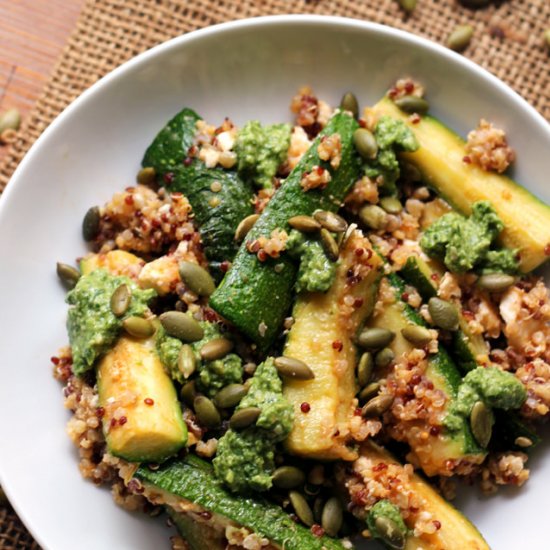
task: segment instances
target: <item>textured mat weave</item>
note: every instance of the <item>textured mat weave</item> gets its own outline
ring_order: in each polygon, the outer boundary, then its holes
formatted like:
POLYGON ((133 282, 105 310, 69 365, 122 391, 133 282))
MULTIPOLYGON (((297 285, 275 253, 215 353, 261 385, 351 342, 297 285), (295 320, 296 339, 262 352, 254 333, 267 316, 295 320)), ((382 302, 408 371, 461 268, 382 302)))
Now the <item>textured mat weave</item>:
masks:
MULTIPOLYGON (((102 76, 133 56, 163 41, 189 31, 225 21, 253 16, 293 13, 309 13, 339 15, 377 22, 407 30, 442 43, 456 24, 470 23, 475 27, 474 39, 465 54, 506 82, 550 120, 550 57, 542 37, 544 30, 550 23, 550 2, 546 0, 510 0, 482 10, 474 11, 462 7, 454 0, 419 0, 417 9, 407 18, 394 0, 229 0, 123 0, 89 0, 83 10, 76 27, 31 115, 27 117, 0 170, 0 191, 4 188, 17 165, 33 142, 55 117, 77 96, 102 76)), ((38 548, 11 510, 0 505, 0 549, 34 549, 38 548)))

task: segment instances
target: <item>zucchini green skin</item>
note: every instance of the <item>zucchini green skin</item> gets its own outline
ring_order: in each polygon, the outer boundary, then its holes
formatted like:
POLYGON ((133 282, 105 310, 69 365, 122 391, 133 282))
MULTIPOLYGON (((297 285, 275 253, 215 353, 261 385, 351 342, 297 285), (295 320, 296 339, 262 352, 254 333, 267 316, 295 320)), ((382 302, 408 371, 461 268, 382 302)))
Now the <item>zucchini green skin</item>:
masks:
POLYGON ((219 535, 214 529, 210 528, 206 525, 196 522, 188 514, 176 512, 172 507, 166 506, 166 510, 176 527, 180 535, 185 539, 191 550, 203 550, 206 548, 209 550, 226 550, 227 544, 224 537, 219 535))
POLYGON ((253 192, 251 186, 240 179, 236 172, 213 168, 206 168, 202 162, 197 159, 183 163, 193 142, 196 121, 201 119, 195 112, 189 109, 183 109, 161 130, 147 150, 142 161, 143 167, 154 167, 157 180, 171 192, 181 192, 189 200, 201 236, 203 247, 213 275, 218 281, 223 277, 222 262, 231 262, 239 247, 234 238, 236 228, 242 219, 253 213, 253 192), (213 192, 211 188, 214 181, 222 185, 218 192, 213 192))
POLYGON ((264 262, 260 262, 256 255, 248 252, 245 244, 261 236, 269 237, 274 229, 278 228, 290 231, 287 220, 295 215, 310 215, 317 209, 335 211, 359 175, 359 159, 352 142, 352 135, 359 124, 347 113, 338 113, 333 117, 271 200, 239 249, 232 267, 210 299, 211 307, 231 322, 257 344, 261 351, 265 351, 273 342, 280 331, 284 318, 292 303, 292 291, 297 271, 296 262, 283 253, 277 260, 269 258, 264 262), (340 167, 333 171, 328 163, 319 159, 317 147, 322 136, 339 133, 342 145, 340 167), (303 173, 312 169, 315 164, 331 170, 332 178, 324 190, 315 189, 305 192, 300 183, 303 173))
POLYGON ((427 263, 417 256, 410 256, 399 272, 401 276, 407 283, 416 288, 423 299, 428 300, 432 297, 437 296, 437 287, 431 277, 433 272, 427 263))
POLYGON ((280 507, 260 498, 251 498, 235 495, 221 485, 214 477, 212 469, 208 463, 193 455, 187 455, 186 458, 170 461, 154 471, 145 466, 141 466, 134 476, 145 484, 170 493, 196 504, 211 512, 225 517, 251 530, 287 550, 346 550, 340 540, 325 536, 317 537, 306 527, 293 521, 289 515, 280 507))
POLYGON ((493 430, 493 435, 491 439, 490 446, 497 450, 529 452, 541 442, 541 438, 529 427, 525 423, 518 414, 512 411, 506 411, 494 408, 493 413, 495 416, 495 424, 493 430), (534 443, 530 447, 526 448, 518 446, 514 441, 519 437, 526 437, 534 443))

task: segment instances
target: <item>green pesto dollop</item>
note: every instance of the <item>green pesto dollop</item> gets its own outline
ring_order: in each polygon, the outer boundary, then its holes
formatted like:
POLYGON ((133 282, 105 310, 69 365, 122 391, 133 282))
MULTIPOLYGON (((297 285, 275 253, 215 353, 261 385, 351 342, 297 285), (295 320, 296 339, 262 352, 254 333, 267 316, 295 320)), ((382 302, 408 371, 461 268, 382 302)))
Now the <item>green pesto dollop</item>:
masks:
POLYGON ((311 292, 325 292, 329 290, 335 278, 337 263, 329 259, 325 253, 321 244, 317 239, 308 238, 302 233, 292 229, 287 240, 286 249, 290 255, 300 261, 295 287, 297 294, 304 291, 311 292))
POLYGON ((396 190, 395 184, 400 175, 400 168, 397 156, 398 152, 405 151, 412 152, 417 150, 419 145, 413 133, 404 122, 392 118, 388 116, 382 116, 379 120, 374 131, 374 136, 378 145, 378 152, 375 159, 364 161, 364 174, 373 180, 381 176, 383 180, 381 187, 381 191, 385 194, 393 194, 396 190))
POLYGON ((276 173, 279 166, 285 159, 290 144, 291 126, 287 124, 275 124, 262 126, 259 121, 250 121, 238 132, 235 146, 238 162, 238 170, 242 176, 251 180, 257 186, 261 188, 272 188, 272 180, 276 173))
POLYGON ((283 396, 281 381, 274 366, 272 358, 268 358, 256 370, 248 393, 238 405, 237 410, 250 407, 257 407, 261 409, 261 413, 255 425, 238 431, 229 429, 218 443, 217 454, 213 461, 216 476, 234 492, 267 491, 272 486, 272 475, 275 468, 275 445, 287 437, 293 425, 293 408, 283 396))
POLYGON ((517 271, 518 265, 515 255, 516 251, 507 249, 500 249, 494 244, 504 225, 488 201, 480 201, 473 204, 471 216, 465 217, 453 211, 442 216, 427 229, 422 236, 420 242, 422 248, 428 255, 442 260, 450 271, 461 273, 477 268, 483 272, 501 272, 512 273, 517 271))
MULTIPOLYGON (((198 374, 197 385, 198 389, 209 397, 213 397, 220 389, 232 383, 241 383, 243 374, 242 361, 238 355, 231 353, 220 359, 208 361, 201 360, 200 351, 203 345, 211 340, 222 336, 218 324, 207 322, 200 322, 205 334, 201 340, 191 344, 196 357, 198 374)), ((161 326, 156 333, 156 347, 157 353, 167 372, 172 379, 180 383, 185 383, 185 379, 177 364, 179 354, 183 344, 179 339, 169 336, 161 326)))
POLYGON ((464 419, 468 419, 471 413, 473 405, 478 401, 482 401, 491 408, 507 410, 521 408, 527 396, 525 388, 521 382, 511 373, 502 370, 497 367, 477 367, 466 375, 460 385, 456 399, 452 402, 447 415, 444 419, 443 424, 449 431, 454 432, 462 430, 464 419))
POLYGON ((130 278, 123 276, 115 276, 102 269, 97 269, 81 277, 75 287, 67 294, 66 301, 71 306, 68 313, 67 326, 73 359, 73 369, 76 375, 80 375, 92 368, 97 358, 111 347, 117 338, 124 318, 131 316, 143 316, 148 310, 147 304, 157 294, 153 289, 141 290, 130 278), (122 284, 126 284, 131 292, 131 300, 127 312, 121 317, 115 316, 111 310, 110 303, 111 297, 115 289, 122 284))
POLYGON ((386 499, 379 501, 371 508, 367 517, 367 526, 373 538, 383 539, 383 538, 376 528, 376 520, 380 517, 386 517, 392 520, 397 526, 401 532, 406 534, 408 531, 406 524, 405 524, 399 508, 386 499))

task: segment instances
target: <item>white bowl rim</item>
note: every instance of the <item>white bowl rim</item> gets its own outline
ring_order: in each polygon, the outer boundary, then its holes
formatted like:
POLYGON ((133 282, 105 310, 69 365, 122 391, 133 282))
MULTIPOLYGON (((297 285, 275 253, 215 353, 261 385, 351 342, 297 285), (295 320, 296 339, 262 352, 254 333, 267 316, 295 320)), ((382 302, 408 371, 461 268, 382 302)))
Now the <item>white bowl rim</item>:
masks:
MULTIPOLYGON (((59 126, 99 90, 126 73, 150 61, 170 49, 187 43, 205 38, 213 34, 259 26, 294 25, 335 25, 362 30, 408 43, 448 59, 450 63, 457 64, 470 71, 477 77, 506 94, 526 116, 530 118, 530 123, 537 125, 547 133, 550 140, 550 123, 531 105, 508 85, 480 65, 434 41, 408 32, 379 23, 346 17, 310 14, 287 14, 283 15, 271 15, 241 19, 217 24, 185 33, 157 45, 133 57, 102 77, 83 92, 58 115, 36 140, 24 157, 11 177, 6 188, 0 196, 0 220, 9 206, 13 191, 18 184, 19 177, 33 160, 33 155, 59 126)), ((18 516, 40 546, 47 548, 40 534, 34 530, 32 521, 18 504, 17 499, 11 490, 9 480, 2 473, 2 464, 0 460, 0 484, 18 516)))

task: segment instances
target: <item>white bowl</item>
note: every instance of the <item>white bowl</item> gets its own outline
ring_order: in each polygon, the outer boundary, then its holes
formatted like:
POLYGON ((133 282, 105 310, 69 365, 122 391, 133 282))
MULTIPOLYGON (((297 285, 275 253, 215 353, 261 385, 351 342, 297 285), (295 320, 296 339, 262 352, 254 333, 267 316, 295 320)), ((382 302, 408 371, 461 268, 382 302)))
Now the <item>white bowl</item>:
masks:
MULTIPOLYGON (((226 114, 239 124, 256 117, 266 122, 290 119, 289 100, 301 84, 310 84, 318 95, 336 105, 343 91, 354 90, 363 104, 374 103, 397 77, 411 75, 425 83, 434 113, 464 135, 482 116, 507 129, 518 155, 515 176, 544 200, 550 201, 550 188, 547 184, 550 127, 539 114, 500 81, 466 59, 426 40, 383 26, 348 19, 312 16, 281 16, 240 21, 212 27, 171 40, 135 58, 100 81, 78 99, 44 132, 21 164, 0 201, 0 309, 3 327, 0 331, 1 376, 0 381, 0 481, 21 518, 44 548, 51 550, 144 549, 168 547, 169 530, 161 523, 128 513, 115 506, 107 490, 99 490, 79 476, 76 453, 64 430, 69 414, 63 409, 60 385, 52 378, 49 358, 66 342, 64 293, 55 274, 55 261, 72 262, 86 250, 80 231, 82 216, 90 205, 106 202, 113 192, 133 183, 144 150, 160 127, 183 106, 193 107, 209 121, 221 121, 226 114)), ((515 549, 526 543, 525 526, 529 525, 529 548, 547 548, 547 487, 550 483, 550 462, 542 463, 543 448, 534 453, 532 480, 520 491, 503 491, 496 497, 481 500, 473 489, 459 504, 496 549, 515 549)))

